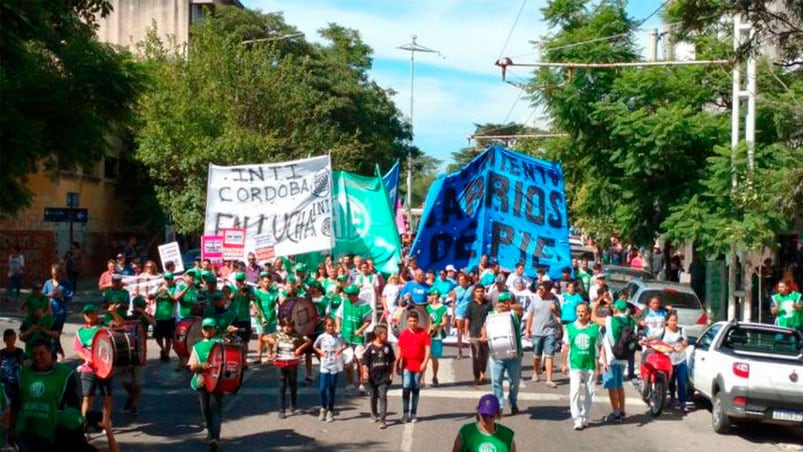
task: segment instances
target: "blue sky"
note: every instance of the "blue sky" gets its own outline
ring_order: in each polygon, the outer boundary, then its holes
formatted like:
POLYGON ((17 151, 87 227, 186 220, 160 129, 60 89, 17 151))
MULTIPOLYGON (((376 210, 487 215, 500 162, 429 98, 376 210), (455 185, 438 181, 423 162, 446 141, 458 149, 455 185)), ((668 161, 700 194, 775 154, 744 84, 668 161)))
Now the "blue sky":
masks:
MULTIPOLYGON (((545 126, 548 119, 522 96, 520 89, 502 82, 500 70, 493 63, 501 56, 512 57, 515 62, 536 62, 540 56, 529 41, 537 41, 549 31, 543 23, 541 11, 547 0, 409 0, 405 1, 367 0, 241 0, 246 7, 267 12, 283 12, 286 22, 303 31, 307 40, 318 41, 317 30, 332 22, 358 30, 364 41, 374 49, 374 65, 370 75, 382 86, 396 90, 394 101, 405 116, 409 116, 410 98, 410 53, 396 48, 411 41, 411 35, 417 35, 418 44, 440 51, 444 58, 429 53, 415 53, 414 122, 414 143, 425 153, 442 161, 444 166, 451 161, 450 153, 468 145, 467 137, 474 131, 474 123, 528 122, 533 125, 545 126), (518 22, 512 26, 521 8, 518 22)), ((662 4, 663 0, 630 0, 627 14, 638 20, 645 18, 662 4)), ((649 28, 660 27, 660 15, 656 14, 643 25, 637 36, 638 42, 645 48, 649 28)), ((530 77, 528 68, 508 68, 508 80, 524 82, 530 77)))

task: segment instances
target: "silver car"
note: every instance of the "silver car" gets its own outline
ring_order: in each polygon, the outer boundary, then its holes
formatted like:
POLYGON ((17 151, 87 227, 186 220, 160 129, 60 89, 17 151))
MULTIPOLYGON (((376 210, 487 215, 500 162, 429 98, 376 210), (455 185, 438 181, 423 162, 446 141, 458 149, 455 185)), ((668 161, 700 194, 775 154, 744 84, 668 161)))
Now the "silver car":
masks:
POLYGON ((646 308, 649 299, 656 296, 661 300, 663 306, 670 305, 678 314, 678 323, 685 331, 688 337, 699 337, 708 326, 708 319, 704 307, 695 293, 690 286, 677 283, 660 281, 645 281, 636 279, 629 282, 626 287, 629 295, 628 300, 637 306, 640 311, 646 308))

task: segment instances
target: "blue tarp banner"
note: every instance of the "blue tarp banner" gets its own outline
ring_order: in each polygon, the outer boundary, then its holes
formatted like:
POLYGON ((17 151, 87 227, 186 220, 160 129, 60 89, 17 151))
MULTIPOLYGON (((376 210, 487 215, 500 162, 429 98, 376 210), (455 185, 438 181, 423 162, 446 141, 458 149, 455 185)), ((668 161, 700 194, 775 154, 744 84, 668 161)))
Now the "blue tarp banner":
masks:
POLYGON ((398 194, 400 179, 400 163, 397 159, 393 166, 382 178, 387 191, 391 210, 395 211, 398 200, 398 194))
POLYGON ((560 164, 541 160, 499 147, 490 147, 459 171, 439 177, 431 186, 427 196, 419 228, 410 255, 417 258, 420 268, 440 270, 450 263, 460 269, 473 270, 484 253, 498 262, 503 269, 512 271, 519 262, 525 264, 525 275, 534 276, 538 267, 545 267, 551 279, 560 279, 562 268, 572 264, 568 240, 568 226, 563 176, 560 164))

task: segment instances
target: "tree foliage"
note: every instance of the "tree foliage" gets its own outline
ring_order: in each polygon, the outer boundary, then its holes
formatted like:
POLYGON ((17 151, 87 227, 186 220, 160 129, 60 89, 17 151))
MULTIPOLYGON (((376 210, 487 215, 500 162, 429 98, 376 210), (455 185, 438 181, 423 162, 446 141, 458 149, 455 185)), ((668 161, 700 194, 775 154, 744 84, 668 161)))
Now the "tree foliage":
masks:
POLYGON ((53 171, 94 164, 102 157, 108 146, 106 137, 115 130, 124 129, 127 125, 133 103, 141 86, 141 71, 129 55, 97 41, 94 34, 97 18, 111 12, 111 2, 104 0, 54 0, 46 2, 34 1, 0 2, 0 100, 0 146, 2 177, 0 181, 0 215, 13 215, 30 204, 33 195, 26 187, 26 175, 40 170, 53 171))
POLYGON ((390 99, 391 91, 382 88, 368 78, 366 71, 371 67, 371 51, 355 31, 332 24, 319 32, 328 45, 312 44, 303 39, 285 38, 298 31, 284 22, 282 16, 232 8, 222 8, 192 27, 187 59, 167 43, 159 42, 154 32, 142 46, 153 81, 152 87, 140 99, 141 128, 137 136, 137 156, 150 170, 161 205, 173 216, 178 232, 201 232, 203 224, 208 163, 227 165, 283 161, 330 153, 335 168, 365 174, 373 174, 375 163, 386 169, 397 159, 419 151, 409 146, 409 128, 390 99))

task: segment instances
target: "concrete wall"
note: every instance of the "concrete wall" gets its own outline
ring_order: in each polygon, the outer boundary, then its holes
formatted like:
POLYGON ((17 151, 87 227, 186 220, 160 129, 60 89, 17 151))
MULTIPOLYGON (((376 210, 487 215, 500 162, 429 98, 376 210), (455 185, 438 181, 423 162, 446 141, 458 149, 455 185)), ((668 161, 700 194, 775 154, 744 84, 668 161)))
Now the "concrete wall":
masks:
POLYGON ((157 25, 158 33, 163 42, 168 43, 173 40, 177 44, 184 44, 188 43, 191 13, 191 0, 112 0, 113 12, 108 16, 100 20, 97 35, 100 41, 127 47, 132 51, 136 50, 135 45, 144 40, 148 29, 154 27, 154 21, 157 25))

